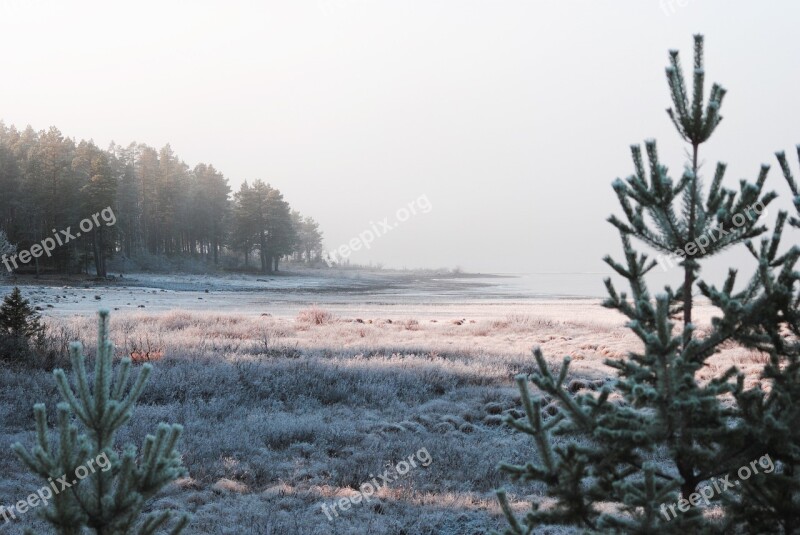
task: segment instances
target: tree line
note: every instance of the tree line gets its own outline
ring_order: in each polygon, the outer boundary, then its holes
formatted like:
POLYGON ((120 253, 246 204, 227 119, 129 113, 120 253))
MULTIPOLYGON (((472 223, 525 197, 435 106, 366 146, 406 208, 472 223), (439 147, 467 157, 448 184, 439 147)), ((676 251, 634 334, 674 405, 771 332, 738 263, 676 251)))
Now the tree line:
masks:
POLYGON ((316 222, 292 209, 279 190, 260 180, 245 182, 233 196, 228 179, 212 165, 201 163, 191 168, 174 153, 169 144, 158 150, 140 142, 122 146, 112 142, 105 150, 86 140, 77 141, 65 136, 55 127, 37 132, 29 126, 21 131, 0 123, 0 228, 18 251, 25 251, 67 227, 75 229, 84 218, 108 208, 115 214, 114 225, 97 225, 61 246, 20 266, 18 270, 39 273, 46 271, 66 274, 95 272, 100 277, 107 276, 106 261, 117 253, 134 262, 160 257, 171 259, 191 258, 227 268, 257 268, 266 273, 277 270, 281 259, 288 257, 305 263, 321 259, 322 235, 316 222))

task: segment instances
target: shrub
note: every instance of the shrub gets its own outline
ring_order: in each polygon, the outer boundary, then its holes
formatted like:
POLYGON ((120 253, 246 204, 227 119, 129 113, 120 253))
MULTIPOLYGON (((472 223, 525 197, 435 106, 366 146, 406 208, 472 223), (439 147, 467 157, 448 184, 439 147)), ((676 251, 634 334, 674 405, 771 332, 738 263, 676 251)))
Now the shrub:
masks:
POLYGON ((329 312, 316 306, 313 306, 309 308, 301 310, 298 314, 296 320, 301 323, 317 325, 322 325, 334 322, 334 316, 329 312))
POLYGON ((158 346, 152 346, 148 338, 144 344, 135 342, 131 344, 130 358, 134 364, 139 364, 149 362, 153 362, 161 360, 164 356, 164 349, 158 346))

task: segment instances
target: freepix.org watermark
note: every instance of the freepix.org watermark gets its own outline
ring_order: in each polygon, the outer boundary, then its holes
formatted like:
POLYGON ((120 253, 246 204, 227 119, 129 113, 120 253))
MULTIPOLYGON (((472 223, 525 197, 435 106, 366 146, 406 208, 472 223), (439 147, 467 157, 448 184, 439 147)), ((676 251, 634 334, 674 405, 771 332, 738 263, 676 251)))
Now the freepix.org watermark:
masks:
POLYGON ((684 513, 689 510, 690 506, 697 506, 703 503, 707 506, 710 505, 711 498, 728 490, 740 486, 742 480, 747 480, 753 475, 759 474, 759 465, 765 474, 769 474, 773 472, 775 468, 774 464, 769 455, 765 454, 760 458, 740 467, 737 472, 739 479, 732 482, 730 480, 731 474, 727 475, 723 478, 712 478, 709 484, 699 488, 699 492, 692 493, 688 498, 680 498, 675 504, 661 504, 661 512, 668 521, 677 516, 675 508, 684 513))
POLYGON ((342 511, 349 510, 352 505, 364 502, 370 502, 374 494, 380 489, 397 480, 408 473, 411 469, 417 467, 417 460, 421 466, 426 467, 432 463, 432 457, 426 448, 422 448, 415 454, 410 455, 407 460, 400 461, 394 467, 394 474, 387 470, 376 477, 370 473, 371 481, 362 484, 357 492, 350 496, 344 497, 331 504, 322 504, 321 507, 329 521, 333 521, 334 515, 338 518, 339 514, 337 507, 342 511))
POLYGON ((363 248, 370 249, 372 243, 377 238, 385 235, 396 228, 402 223, 408 221, 411 217, 419 213, 426 214, 432 210, 432 205, 425 193, 405 206, 398 209, 395 214, 395 221, 391 222, 389 216, 376 223, 371 221, 369 225, 370 228, 359 233, 357 237, 352 238, 349 242, 329 252, 328 256, 331 261, 337 263, 344 259, 348 258, 353 252, 363 248))
POLYGON ((101 219, 107 228, 116 224, 116 217, 111 207, 108 207, 79 222, 80 232, 72 232, 71 227, 58 231, 52 229, 53 236, 45 238, 39 243, 32 245, 29 249, 20 251, 11 255, 4 254, 0 258, 3 264, 9 272, 19 268, 19 264, 27 264, 32 260, 45 255, 51 258, 53 250, 78 238, 84 233, 90 232, 94 229, 101 227, 101 219))
POLYGON ((0 515, 6 523, 17 519, 17 515, 21 515, 39 506, 46 506, 53 497, 63 491, 69 489, 83 479, 99 470, 105 472, 111 469, 111 463, 105 451, 99 454, 96 458, 87 460, 85 465, 81 465, 76 468, 71 481, 67 474, 60 477, 48 479, 49 486, 44 486, 34 493, 30 494, 25 500, 21 500, 10 506, 0 505, 0 515))
MULTIPOLYGON (((670 256, 658 255, 657 260, 663 271, 666 271, 671 268, 687 257, 692 257, 699 253, 704 254, 709 246, 721 238, 730 234, 732 228, 725 229, 723 225, 720 225, 711 229, 707 232, 697 237, 694 241, 690 242, 682 249, 676 249, 670 256)), ((768 213, 764 204, 759 201, 745 209, 742 213, 737 213, 730 219, 736 229, 746 224, 746 222, 755 219, 762 214, 767 215, 768 213)))

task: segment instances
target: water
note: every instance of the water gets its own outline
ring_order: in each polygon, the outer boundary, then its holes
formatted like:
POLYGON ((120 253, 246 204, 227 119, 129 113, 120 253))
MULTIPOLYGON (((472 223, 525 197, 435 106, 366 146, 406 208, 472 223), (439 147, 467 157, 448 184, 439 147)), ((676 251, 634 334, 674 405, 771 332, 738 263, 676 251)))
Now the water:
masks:
POLYGON ((500 274, 496 277, 485 277, 470 278, 470 282, 479 282, 489 285, 475 291, 479 293, 483 292, 496 297, 551 297, 555 298, 570 297, 603 298, 607 296, 603 280, 609 275, 602 273, 596 272, 594 273, 510 273, 500 274))

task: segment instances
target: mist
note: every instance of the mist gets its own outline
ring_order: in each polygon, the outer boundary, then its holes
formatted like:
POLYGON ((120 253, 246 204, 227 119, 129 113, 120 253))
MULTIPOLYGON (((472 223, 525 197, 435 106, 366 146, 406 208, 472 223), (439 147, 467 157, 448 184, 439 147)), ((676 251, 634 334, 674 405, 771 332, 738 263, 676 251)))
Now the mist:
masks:
MULTIPOLYGON (((324 233, 326 250, 335 250, 423 196, 431 204, 348 257, 353 263, 415 268, 459 267, 469 271, 569 273, 608 272, 601 257, 619 252, 618 234, 604 219, 619 208, 610 183, 631 173, 629 145, 656 137, 663 159, 677 178, 687 155, 664 110, 670 104, 664 73, 669 48, 680 48, 685 65, 689 65, 693 33, 706 34, 707 83, 716 81, 728 88, 722 125, 700 154, 707 174, 719 159, 728 163, 727 185, 756 177, 762 161, 774 165, 767 189, 783 190, 773 153, 799 143, 796 21, 800 12, 797 3, 774 2, 768 12, 759 3, 742 1, 494 2, 461 1, 389 2, 321 0, 290 2, 188 2, 117 4, 94 2, 3 2, 0 37, 6 50, 0 99, 4 123, 43 129, 56 124, 66 136, 93 139, 99 146, 136 141, 159 147, 167 143, 189 164, 212 162, 237 190, 242 181, 260 179, 275 185, 299 211, 313 215, 324 233), (747 20, 748 33, 729 22, 747 20)), ((717 263, 719 269, 747 258, 741 250, 717 263)))

